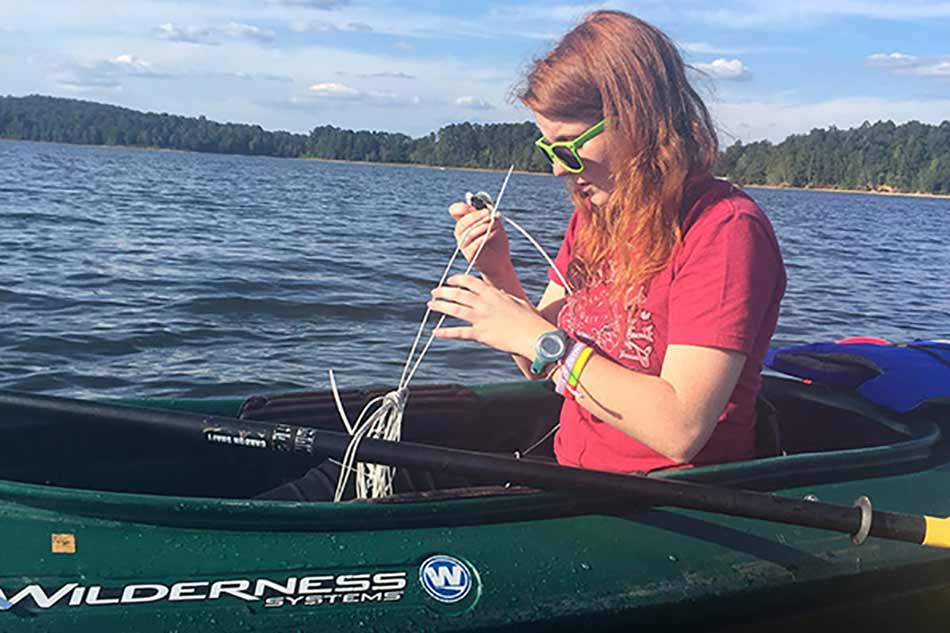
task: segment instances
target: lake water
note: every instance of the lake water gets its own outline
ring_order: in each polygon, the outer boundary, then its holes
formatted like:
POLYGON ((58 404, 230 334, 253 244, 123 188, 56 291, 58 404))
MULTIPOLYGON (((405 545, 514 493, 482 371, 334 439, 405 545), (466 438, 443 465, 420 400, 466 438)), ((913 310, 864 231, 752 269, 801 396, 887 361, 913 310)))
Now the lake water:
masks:
MULTIPOLYGON (((253 392, 328 387, 327 369, 333 368, 341 385, 397 382, 427 299, 455 245, 447 205, 469 190, 497 192, 504 174, 494 173, 0 141, 0 388, 78 396, 247 395, 253 392)), ((922 338, 950 338, 950 200, 750 189, 773 222, 783 250, 790 281, 774 343, 832 340, 850 335, 872 335, 900 341, 922 338)), ((547 175, 513 175, 503 207, 555 254, 571 209, 560 181, 547 175)), ((480 383, 521 377, 507 356, 472 344, 436 340, 417 375, 417 381, 480 383)), ((514 262, 530 295, 537 296, 545 285, 545 263, 522 239, 510 231, 514 262)))

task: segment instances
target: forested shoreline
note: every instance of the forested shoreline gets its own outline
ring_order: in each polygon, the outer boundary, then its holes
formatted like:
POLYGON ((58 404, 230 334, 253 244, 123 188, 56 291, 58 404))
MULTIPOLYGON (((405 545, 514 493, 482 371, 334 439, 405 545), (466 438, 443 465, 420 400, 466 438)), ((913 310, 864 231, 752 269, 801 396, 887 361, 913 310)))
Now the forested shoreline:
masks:
POLYGON ((865 191, 950 194, 950 120, 935 126, 914 121, 899 125, 887 121, 864 125, 849 130, 829 129, 816 129, 807 134, 790 136, 780 143, 774 144, 764 141, 746 144, 737 143, 727 148, 720 157, 718 171, 737 183, 806 188, 832 188, 865 191))
MULTIPOLYGON (((451 124, 418 139, 399 133, 348 130, 326 125, 316 127, 308 134, 264 130, 260 125, 221 123, 198 117, 143 112, 94 102, 34 95, 26 97, 0 96, 0 138, 98 145, 118 145, 217 153, 495 169, 506 169, 510 164, 523 171, 549 171, 546 159, 532 146, 539 133, 534 123, 479 124, 467 123, 451 124)), ((812 130, 809 134, 793 135, 777 144, 766 141, 744 144, 738 142, 723 150, 716 173, 740 184, 937 194, 950 194, 950 120, 934 126, 913 121, 898 126, 887 120, 844 131, 836 128, 812 130)))

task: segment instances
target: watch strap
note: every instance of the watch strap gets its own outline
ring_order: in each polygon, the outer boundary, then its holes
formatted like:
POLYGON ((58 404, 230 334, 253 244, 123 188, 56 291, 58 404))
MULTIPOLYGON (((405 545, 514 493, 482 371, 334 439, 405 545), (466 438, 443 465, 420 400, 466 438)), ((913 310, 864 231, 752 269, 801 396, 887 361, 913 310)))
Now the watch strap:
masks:
POLYGON ((568 349, 569 340, 565 331, 560 328, 544 333, 538 337, 536 344, 536 354, 531 364, 530 369, 531 374, 536 375, 542 374, 546 366, 563 358, 568 349), (545 357, 540 354, 540 343, 543 339, 553 335, 558 336, 561 340, 563 344, 561 354, 555 357, 545 357))

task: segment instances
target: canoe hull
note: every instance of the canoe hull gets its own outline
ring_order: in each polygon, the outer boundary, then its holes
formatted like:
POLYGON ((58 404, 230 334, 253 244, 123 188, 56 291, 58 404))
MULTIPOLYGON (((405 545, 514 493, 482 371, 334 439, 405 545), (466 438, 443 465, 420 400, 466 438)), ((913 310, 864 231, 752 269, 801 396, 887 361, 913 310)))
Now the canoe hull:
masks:
MULTIPOLYGON (((510 523, 366 531, 231 531, 126 523, 4 504, 0 534, 17 548, 5 551, 0 581, 6 600, 17 603, 0 614, 4 630, 193 630, 198 622, 214 622, 220 631, 284 630, 317 624, 350 630, 362 626, 425 631, 539 626, 578 621, 677 628, 690 622, 723 623, 801 614, 803 604, 815 612, 849 604, 867 615, 869 607, 898 593, 945 592, 950 585, 950 557, 918 546, 875 540, 856 548, 845 535, 674 510, 646 510, 618 516, 592 515, 510 523), (423 563, 437 553, 459 560, 472 574, 467 596, 451 604, 431 596, 420 579, 423 563), (73 545, 63 548, 63 535, 71 535, 73 545)), ((822 490, 822 499, 842 502, 872 488, 882 506, 910 509, 935 503, 921 492, 935 483, 924 476, 914 483, 901 476, 900 481, 869 481, 822 490)), ((233 513, 253 515, 260 502, 234 502, 233 513)), ((195 511, 191 501, 183 500, 179 512, 195 511)), ((464 514, 467 501, 450 502, 464 514)), ((950 515, 950 502, 936 510, 950 515)))
MULTIPOLYGON (((651 630, 770 628, 867 624, 877 629, 899 606, 913 602, 926 623, 943 624, 938 614, 950 605, 950 552, 872 538, 858 548, 848 535, 697 512, 538 493, 393 503, 309 504, 94 491, 6 480, 0 488, 0 631, 286 631, 319 629, 409 631, 603 629, 649 626, 651 630)), ((678 476, 755 485, 797 499, 812 496, 831 503, 848 504, 868 494, 877 509, 950 516, 950 472, 938 434, 920 432, 906 447, 888 447, 884 453, 905 455, 904 465, 882 464, 875 448, 857 450, 849 459, 861 468, 848 470, 847 450, 836 459, 840 471, 832 474, 821 456, 798 455, 710 468, 678 476)), ((227 416, 235 403, 220 402, 202 412, 227 416)))

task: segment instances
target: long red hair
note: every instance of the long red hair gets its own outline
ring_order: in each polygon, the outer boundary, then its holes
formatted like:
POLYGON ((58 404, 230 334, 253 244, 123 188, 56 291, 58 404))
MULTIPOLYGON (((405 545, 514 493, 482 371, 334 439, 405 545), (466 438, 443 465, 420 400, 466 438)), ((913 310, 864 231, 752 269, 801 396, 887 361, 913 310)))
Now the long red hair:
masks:
MULTIPOLYGON (((606 204, 594 212, 577 238, 571 270, 572 284, 588 285, 609 274, 611 294, 628 310, 637 303, 641 286, 667 265, 682 236, 681 206, 687 180, 710 171, 719 151, 714 126, 706 106, 688 81, 685 64, 672 41, 657 28, 629 14, 616 11, 594 11, 564 37, 551 52, 533 64, 518 98, 529 108, 549 118, 593 122, 607 117, 606 135, 613 189, 606 204)), ((582 203, 575 192, 575 204, 582 203)))

